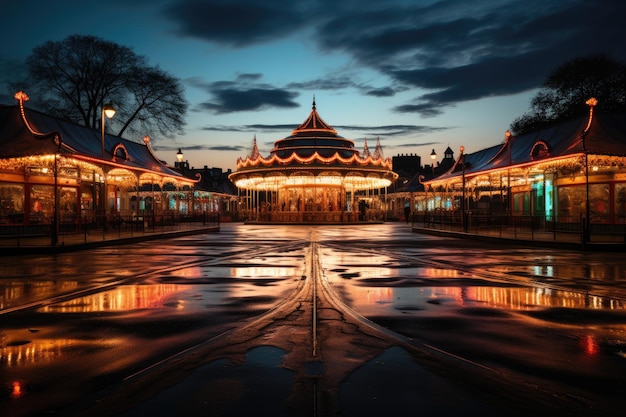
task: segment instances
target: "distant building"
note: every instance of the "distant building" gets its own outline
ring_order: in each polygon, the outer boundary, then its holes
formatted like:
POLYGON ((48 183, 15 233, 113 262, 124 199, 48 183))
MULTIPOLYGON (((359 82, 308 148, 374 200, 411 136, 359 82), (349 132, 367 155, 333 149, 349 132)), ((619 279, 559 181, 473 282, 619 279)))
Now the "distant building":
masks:
POLYGON ((400 177, 410 178, 422 171, 421 162, 421 157, 415 154, 400 154, 392 157, 393 169, 400 177))
POLYGON ((441 162, 437 163, 436 158, 431 160, 432 165, 428 166, 421 166, 421 157, 414 154, 403 154, 393 157, 393 170, 399 175, 388 191, 388 218, 393 219, 403 219, 404 215, 404 205, 408 199, 411 203, 411 213, 420 210, 415 204, 415 197, 424 193, 425 189, 423 182, 426 179, 430 179, 445 172, 455 164, 454 153, 448 146, 444 152, 444 156, 441 162))
POLYGON ((229 168, 225 173, 221 168, 210 168, 206 165, 202 168, 198 168, 190 167, 188 161, 183 161, 184 157, 180 148, 177 155, 179 159, 174 166, 176 170, 180 172, 186 177, 198 180, 194 185, 195 192, 204 194, 212 199, 218 206, 213 208, 217 211, 219 211, 222 221, 239 220, 238 190, 229 178, 229 176, 232 172, 229 168))

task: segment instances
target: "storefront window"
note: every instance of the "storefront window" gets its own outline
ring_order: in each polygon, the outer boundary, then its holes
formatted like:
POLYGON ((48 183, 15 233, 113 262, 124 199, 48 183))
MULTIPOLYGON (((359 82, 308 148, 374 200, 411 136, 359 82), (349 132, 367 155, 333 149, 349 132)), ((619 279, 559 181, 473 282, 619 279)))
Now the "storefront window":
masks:
POLYGON ((23 223, 24 219, 24 186, 19 184, 0 184, 0 223, 23 223))
POLYGON ((609 202, 610 195, 609 190, 609 184, 590 184, 589 187, 590 216, 592 221, 597 222, 604 222, 608 221, 610 205, 609 202))
POLYGON ((618 222, 626 222, 626 183, 615 184, 615 211, 616 217, 618 222))
POLYGON ((49 223, 53 217, 54 209, 54 187, 45 185, 32 185, 30 188, 30 223, 49 223))
POLYGON ((73 217, 77 214, 77 206, 78 198, 77 189, 73 187, 61 187, 59 191, 60 212, 61 218, 64 222, 70 222, 74 221, 73 217))

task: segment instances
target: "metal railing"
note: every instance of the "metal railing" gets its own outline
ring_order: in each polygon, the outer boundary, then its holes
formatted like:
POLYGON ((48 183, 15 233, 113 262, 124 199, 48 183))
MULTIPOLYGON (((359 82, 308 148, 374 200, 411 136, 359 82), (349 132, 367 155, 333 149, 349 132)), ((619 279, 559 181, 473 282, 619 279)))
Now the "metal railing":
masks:
POLYGON ((4 221, 0 217, 0 246, 51 246, 92 241, 117 239, 125 237, 133 237, 151 234, 168 233, 187 230, 220 227, 220 214, 204 212, 195 214, 164 214, 146 213, 138 215, 92 215, 88 216, 72 215, 59 216, 58 226, 52 218, 39 219, 35 222, 19 223, 4 221))
POLYGON ((583 216, 566 216, 539 214, 522 214, 495 212, 469 211, 463 213, 459 211, 434 211, 413 214, 412 221, 413 226, 428 229, 461 232, 471 234, 529 240, 545 240, 569 242, 599 242, 626 243, 626 223, 623 218, 617 218, 613 216, 594 216, 588 226, 583 216))

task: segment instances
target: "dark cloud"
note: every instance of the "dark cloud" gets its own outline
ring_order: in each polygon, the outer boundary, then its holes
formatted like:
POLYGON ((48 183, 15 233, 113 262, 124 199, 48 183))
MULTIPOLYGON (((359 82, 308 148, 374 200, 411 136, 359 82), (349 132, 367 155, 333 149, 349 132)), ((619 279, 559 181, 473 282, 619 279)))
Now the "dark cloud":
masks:
POLYGON ((183 146, 169 145, 160 145, 154 147, 155 151, 164 152, 177 152, 180 148, 183 152, 194 151, 207 151, 205 150, 214 151, 243 151, 247 148, 243 146, 228 145, 187 145, 183 146))
POLYGON ((287 88, 296 89, 300 89, 316 91, 329 90, 340 90, 342 89, 358 87, 358 85, 355 81, 354 78, 348 75, 338 75, 329 74, 323 78, 300 82, 292 82, 287 84, 287 88))
POLYGON ((352 73, 348 74, 342 73, 337 74, 328 74, 323 78, 299 82, 290 82, 286 87, 290 89, 301 90, 320 91, 343 90, 353 88, 365 95, 380 97, 390 97, 396 94, 396 90, 390 86, 382 87, 374 87, 364 83, 358 82, 358 76, 352 73))
POLYGON ((298 103, 293 100, 299 95, 290 91, 274 88, 263 88, 257 87, 241 89, 239 88, 219 89, 211 91, 215 101, 200 103, 199 108, 212 111, 218 114, 222 114, 245 111, 252 111, 270 108, 288 108, 299 107, 298 103))
MULTIPOLYGON (((338 130, 341 135, 341 131, 352 132, 356 132, 357 134, 372 137, 391 137, 411 135, 418 136, 436 132, 448 130, 450 128, 419 125, 390 125, 372 126, 350 125, 335 125, 334 128, 338 130)), ((251 125, 229 126, 217 125, 204 127, 202 130, 223 132, 277 133, 277 139, 288 136, 297 125, 293 124, 249 124, 251 125)))
MULTIPOLYGON (((256 83, 242 83, 240 77, 238 82, 226 81, 220 81, 212 83, 203 83, 196 79, 187 82, 205 90, 213 99, 199 104, 195 110, 208 110, 216 114, 222 114, 249 111, 262 110, 272 108, 291 108, 300 106, 295 100, 299 95, 298 93, 266 84, 256 83)), ((254 80, 259 79, 255 76, 254 80)))
POLYGON ((333 127, 341 130, 345 129, 350 131, 361 132, 375 137, 380 136, 391 137, 395 136, 416 135, 422 135, 446 130, 449 128, 441 127, 437 127, 421 125, 388 125, 376 126, 341 125, 333 127))
POLYGON ((389 97, 394 96, 396 92, 393 88, 389 87, 383 87, 381 88, 374 88, 364 91, 365 96, 366 95, 378 97, 389 97))
POLYGON ((214 146, 208 147, 208 150, 215 151, 242 151, 246 149, 245 147, 241 146, 227 146, 224 145, 220 146, 214 146))
POLYGON ((175 21, 178 26, 178 33, 182 35, 240 47, 270 41, 292 34, 305 25, 308 17, 299 10, 297 3, 286 0, 277 1, 215 0, 178 0, 167 6, 163 12, 164 16, 175 21))
POLYGON ((489 97, 515 94, 539 87, 553 69, 571 59, 604 52, 620 60, 626 60, 626 49, 623 44, 626 33, 623 17, 626 13, 626 3, 615 0, 582 1, 508 0, 489 0, 478 2, 463 0, 424 1, 392 0, 381 2, 376 0, 296 2, 285 0, 268 0, 261 2, 242 0, 232 2, 214 1, 182 1, 169 7, 168 16, 176 20, 182 33, 215 42, 241 46, 274 40, 290 35, 310 35, 310 40, 324 53, 347 53, 352 60, 350 74, 334 74, 315 80, 288 83, 285 89, 327 90, 356 89, 366 96, 389 97, 406 88, 415 90, 415 99, 392 110, 433 116, 458 103, 489 97), (366 68, 388 77, 390 86, 371 87, 357 81, 354 68, 366 68))
POLYGON ((228 132, 258 132, 262 131, 271 132, 287 132, 293 130, 296 126, 293 124, 282 124, 270 125, 253 124, 249 125, 235 126, 215 125, 207 126, 202 129, 207 131, 228 132))
POLYGON ((243 82, 257 81, 260 80, 263 76, 263 74, 257 73, 243 73, 237 75, 237 80, 243 82))
POLYGON ((491 2, 442 1, 423 6, 419 4, 377 11, 362 7, 349 16, 338 16, 318 29, 320 45, 324 50, 347 52, 361 64, 378 70, 400 84, 424 90, 413 102, 394 108, 400 112, 414 112, 426 116, 437 116, 447 107, 461 102, 493 96, 508 95, 530 90, 540 86, 550 72, 559 65, 576 57, 612 50, 618 59, 626 59, 626 50, 619 44, 626 34, 620 21, 626 10, 626 3, 609 0, 602 0, 596 3, 571 1, 547 2, 540 0, 529 0, 524 2, 491 2))
POLYGON ((426 146, 426 147, 433 146, 438 146, 442 144, 442 142, 438 142, 434 141, 435 142, 430 142, 410 143, 406 143, 397 145, 393 148, 409 148, 413 149, 426 146))
POLYGON ((198 78, 191 78, 184 81, 189 85, 205 91, 212 97, 211 101, 199 103, 192 111, 199 111, 208 110, 217 114, 223 114, 246 111, 253 111, 271 108, 290 108, 299 107, 299 104, 294 100, 300 95, 295 92, 263 83, 256 82, 263 76, 259 74, 243 74, 238 76, 236 81, 220 81, 208 83, 198 78))

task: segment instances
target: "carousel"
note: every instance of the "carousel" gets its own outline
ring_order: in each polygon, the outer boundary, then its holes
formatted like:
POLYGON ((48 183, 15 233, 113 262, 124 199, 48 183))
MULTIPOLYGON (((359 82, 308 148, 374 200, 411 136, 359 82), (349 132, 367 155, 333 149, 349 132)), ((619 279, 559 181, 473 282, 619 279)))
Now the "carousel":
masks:
POLYGON ((393 172, 391 158, 384 158, 379 139, 373 152, 369 152, 366 140, 362 154, 355 147, 353 141, 342 137, 318 115, 314 99, 309 117, 287 137, 274 142, 274 146, 267 158, 260 155, 255 135, 251 155, 238 159, 236 171, 229 177, 240 191, 240 203, 248 221, 276 223, 336 223, 379 222, 385 220, 386 189, 398 176, 393 172))

